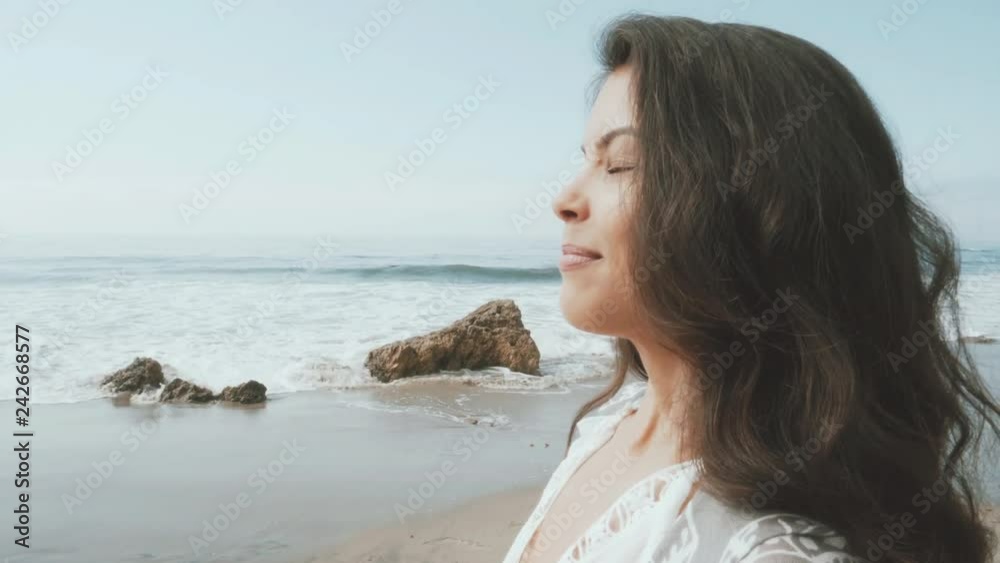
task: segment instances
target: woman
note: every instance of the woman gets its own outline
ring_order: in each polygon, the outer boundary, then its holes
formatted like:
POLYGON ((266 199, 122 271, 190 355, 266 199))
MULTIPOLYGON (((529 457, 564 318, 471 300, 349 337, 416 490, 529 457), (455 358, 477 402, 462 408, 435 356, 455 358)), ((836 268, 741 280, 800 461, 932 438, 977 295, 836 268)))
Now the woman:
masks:
POLYGON ((979 518, 974 455, 986 424, 997 435, 999 410, 952 325, 957 326, 956 289, 959 266, 951 234, 906 188, 896 150, 875 108, 849 71, 816 45, 776 31, 748 25, 703 23, 692 19, 630 16, 613 23, 600 43, 604 72, 585 133, 585 167, 552 204, 564 224, 561 307, 569 322, 582 330, 616 337, 617 368, 611 385, 583 407, 572 424, 566 454, 507 555, 505 563, 902 561, 980 563, 988 561, 991 537, 979 518))

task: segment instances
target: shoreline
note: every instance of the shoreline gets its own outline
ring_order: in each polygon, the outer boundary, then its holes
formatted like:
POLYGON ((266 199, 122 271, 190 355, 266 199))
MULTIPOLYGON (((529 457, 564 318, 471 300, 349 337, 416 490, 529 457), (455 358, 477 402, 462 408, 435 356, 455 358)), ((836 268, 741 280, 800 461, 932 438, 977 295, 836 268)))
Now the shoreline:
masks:
MULTIPOLYGON (((567 388, 582 386, 605 380, 613 365, 613 355, 598 353, 585 353, 586 360, 594 365, 593 375, 575 376, 558 380, 558 374, 550 373, 531 375, 519 374, 524 380, 505 388, 500 380, 505 376, 501 371, 481 370, 460 370, 400 378, 387 383, 380 382, 374 378, 363 383, 323 385, 324 380, 320 379, 300 388, 281 388, 274 390, 266 388, 266 403, 302 394, 317 393, 346 393, 371 391, 389 387, 412 388, 416 391, 426 385, 456 385, 461 384, 480 388, 486 391, 519 392, 527 394, 547 391, 547 386, 533 386, 534 381, 547 381, 548 387, 567 388)), ((104 394, 68 399, 59 399, 40 402, 35 397, 31 404, 40 406, 73 405, 111 401, 119 402, 121 406, 141 407, 158 404, 163 387, 134 393, 129 397, 102 389, 98 380, 128 366, 127 358, 99 374, 93 375, 93 390, 104 394)), ((1000 338, 983 335, 963 336, 961 340, 975 357, 987 384, 1000 389, 1000 338)), ((200 385, 201 378, 178 375, 176 367, 166 361, 160 362, 164 370, 167 384, 178 379, 200 385)), ((11 396, 0 399, 0 405, 6 403, 13 404, 17 397, 11 390, 11 396)), ((253 405, 229 402, 228 407, 241 408, 253 405)), ((542 357, 542 365, 548 369, 547 363, 554 360, 542 357)), ((348 366, 340 365, 345 369, 355 369, 348 366)))

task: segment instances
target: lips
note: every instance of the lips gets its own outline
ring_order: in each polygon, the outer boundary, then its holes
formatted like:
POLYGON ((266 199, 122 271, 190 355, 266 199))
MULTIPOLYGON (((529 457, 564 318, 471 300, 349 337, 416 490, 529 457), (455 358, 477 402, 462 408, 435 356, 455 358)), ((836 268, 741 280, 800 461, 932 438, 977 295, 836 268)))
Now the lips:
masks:
POLYGON ((559 261, 559 267, 561 271, 566 271, 582 267, 590 264, 602 258, 601 254, 593 250, 588 248, 570 244, 566 244, 562 246, 562 255, 559 261))

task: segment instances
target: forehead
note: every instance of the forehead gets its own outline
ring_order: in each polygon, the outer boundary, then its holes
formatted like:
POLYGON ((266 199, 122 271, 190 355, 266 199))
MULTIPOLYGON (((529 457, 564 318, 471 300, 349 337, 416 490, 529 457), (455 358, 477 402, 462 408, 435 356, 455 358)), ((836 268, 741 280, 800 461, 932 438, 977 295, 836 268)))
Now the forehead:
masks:
POLYGON ((620 67, 610 74, 602 86, 591 110, 584 132, 584 143, 589 147, 606 132, 613 129, 634 124, 631 91, 631 82, 632 74, 629 67, 620 67))

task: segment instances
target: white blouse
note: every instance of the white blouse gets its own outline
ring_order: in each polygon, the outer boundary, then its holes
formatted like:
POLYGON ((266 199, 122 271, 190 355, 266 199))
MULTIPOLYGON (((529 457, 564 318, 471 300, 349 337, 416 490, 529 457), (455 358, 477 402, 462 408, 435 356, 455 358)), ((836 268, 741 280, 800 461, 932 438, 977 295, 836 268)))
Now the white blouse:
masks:
MULTIPOLYGON (((700 460, 696 459, 666 467, 639 480, 624 493, 557 559, 557 563, 799 563, 815 562, 836 563, 862 563, 866 561, 844 553, 846 541, 830 527, 795 514, 744 510, 730 507, 698 488, 680 516, 678 511, 701 471, 700 460)), ((559 492, 584 461, 610 439, 620 421, 636 410, 646 388, 645 381, 623 386, 614 397, 577 424, 578 433, 566 456, 554 471, 533 511, 516 537, 502 563, 520 563, 532 538, 559 492)), ((543 545, 545 533, 560 531, 557 526, 546 526, 535 545, 543 545)))

